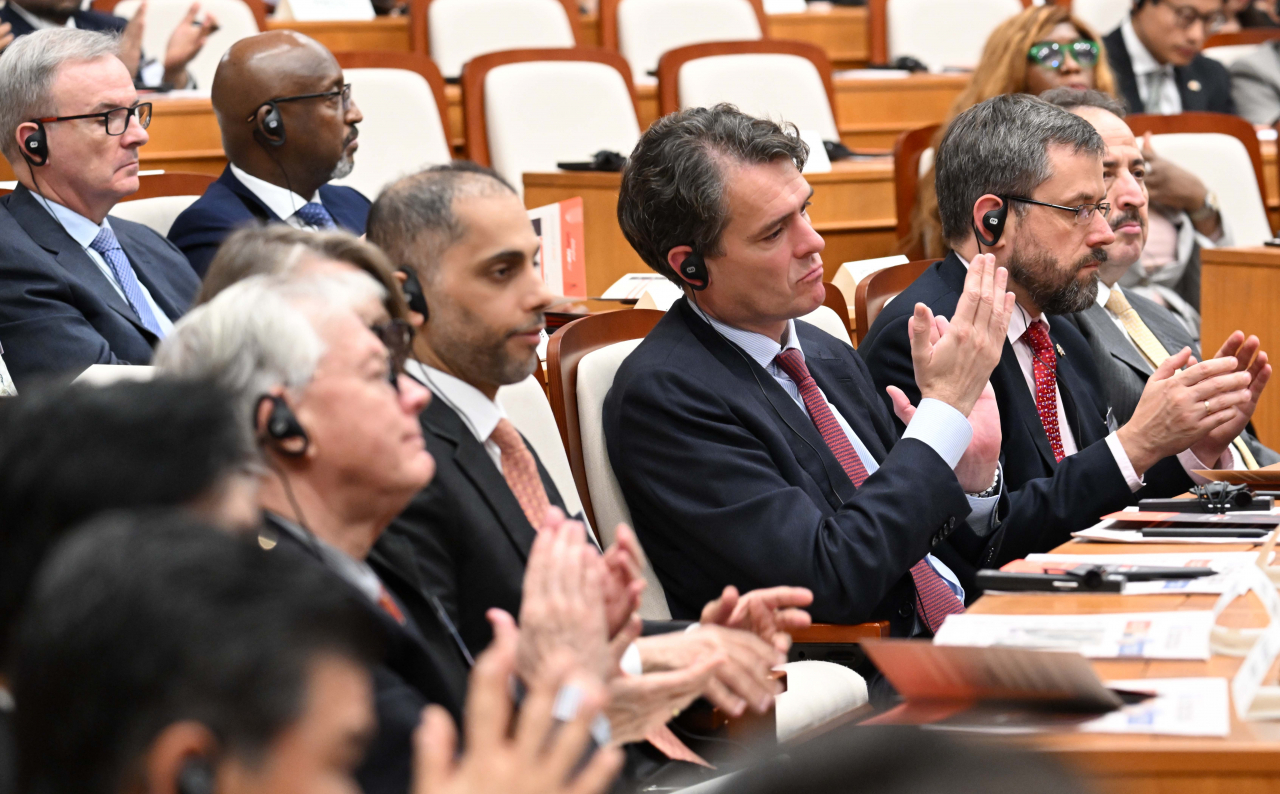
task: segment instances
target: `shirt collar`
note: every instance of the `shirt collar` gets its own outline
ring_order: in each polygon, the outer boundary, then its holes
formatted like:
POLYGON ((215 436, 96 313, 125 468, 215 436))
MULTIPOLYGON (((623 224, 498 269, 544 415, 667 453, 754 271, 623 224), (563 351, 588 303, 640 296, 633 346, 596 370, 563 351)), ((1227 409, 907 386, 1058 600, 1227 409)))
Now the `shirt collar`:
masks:
POLYGON ((1132 24, 1131 18, 1126 18, 1121 27, 1122 38, 1131 60, 1131 65, 1135 76, 1139 77, 1163 70, 1172 70, 1172 66, 1168 64, 1160 64, 1140 40, 1132 24))
POLYGON ((78 244, 87 250, 102 228, 111 228, 108 221, 105 217, 101 225, 96 224, 89 219, 62 205, 37 194, 36 199, 60 224, 64 229, 78 244))
POLYGON ((793 349, 800 350, 803 356, 793 320, 788 320, 782 338, 782 344, 765 335, 730 326, 706 314, 694 301, 690 300, 689 304, 697 314, 705 320, 722 336, 742 349, 763 368, 768 369, 781 351, 793 349))
POLYGON ((230 169, 234 176, 275 214, 283 220, 292 217, 308 200, 292 191, 253 176, 240 169, 232 163, 230 169))
POLYGON ((474 386, 450 374, 415 360, 408 360, 405 365, 406 372, 429 388, 435 398, 441 399, 457 412, 472 433, 481 444, 486 443, 501 419, 508 418, 502 407, 474 386))
POLYGON ((323 540, 306 529, 276 513, 271 513, 276 523, 302 544, 317 551, 327 567, 375 603, 379 601, 383 587, 381 581, 373 570, 365 561, 354 558, 323 540))
MULTIPOLYGON (((1020 340, 1031 323, 1036 320, 1042 320, 1047 327, 1049 323, 1047 316, 1042 313, 1035 317, 1031 317, 1027 311, 1019 304, 1015 303, 1015 308, 1011 316, 1007 332, 1007 339, 1012 344, 1020 340)), ((970 263, 957 253, 957 257, 967 269, 970 263)))
POLYGON ((1119 290, 1119 283, 1113 288, 1098 280, 1098 289, 1096 299, 1097 305, 1105 309, 1113 289, 1119 290))
MULTIPOLYGON (((57 23, 44 19, 33 14, 15 3, 6 3, 16 14, 30 25, 36 30, 52 29, 60 27, 57 23)), ((73 16, 69 16, 64 26, 70 28, 76 28, 75 21, 73 16)))

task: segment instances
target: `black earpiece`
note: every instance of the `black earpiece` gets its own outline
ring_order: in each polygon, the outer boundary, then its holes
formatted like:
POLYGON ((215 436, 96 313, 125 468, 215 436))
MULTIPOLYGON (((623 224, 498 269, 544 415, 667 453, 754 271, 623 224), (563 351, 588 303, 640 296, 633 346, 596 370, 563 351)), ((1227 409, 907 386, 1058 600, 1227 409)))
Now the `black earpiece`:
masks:
POLYGON ((706 289, 709 284, 709 276, 703 256, 695 250, 690 252, 680 265, 681 276, 694 291, 701 291, 706 289))
POLYGON ((309 437, 282 396, 263 394, 256 404, 254 417, 255 429, 272 442, 274 447, 282 454, 291 457, 299 457, 306 453, 309 446, 309 437), (267 418, 265 429, 259 430, 256 423, 263 401, 268 401, 273 405, 267 418), (301 440, 300 446, 293 448, 285 446, 284 441, 301 440))
POLYGON ((39 167, 45 165, 49 158, 49 150, 46 130, 42 122, 34 121, 38 128, 27 137, 22 147, 21 154, 28 164, 33 167, 39 167))
POLYGON ((1007 218, 1008 202, 1002 201, 1000 206, 984 214, 982 218, 982 226, 980 230, 975 227, 975 233, 980 243, 989 247, 995 245, 1002 236, 1007 218))
POLYGON ((411 310, 422 315, 424 322, 429 318, 429 311, 421 285, 413 269, 408 267, 402 267, 397 270, 406 276, 406 281, 400 286, 411 310))
POLYGON ((194 757, 185 762, 179 774, 176 787, 178 794, 214 794, 215 787, 214 774, 209 764, 204 758, 194 757))
POLYGON ((271 146, 279 147, 285 143, 285 127, 277 102, 269 101, 258 107, 260 112, 263 107, 267 108, 267 112, 261 116, 260 121, 255 132, 261 135, 260 140, 271 146))

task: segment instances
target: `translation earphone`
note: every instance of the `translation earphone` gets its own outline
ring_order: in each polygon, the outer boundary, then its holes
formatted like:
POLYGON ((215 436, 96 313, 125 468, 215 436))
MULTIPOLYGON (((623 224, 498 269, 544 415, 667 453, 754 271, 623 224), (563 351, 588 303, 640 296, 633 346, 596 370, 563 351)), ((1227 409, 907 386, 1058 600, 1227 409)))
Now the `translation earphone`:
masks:
POLYGON ((33 120, 37 127, 26 139, 21 149, 21 154, 28 164, 33 167, 39 167, 45 165, 49 159, 49 149, 46 128, 42 122, 33 120))
POLYGON ((994 246, 1002 236, 1007 218, 1008 202, 1003 200, 1000 206, 985 213, 982 218, 982 228, 974 227, 975 236, 979 245, 979 252, 981 252, 981 246, 985 245, 989 247, 994 246))
POLYGON ((273 101, 268 101, 259 106, 255 115, 265 107, 267 111, 261 117, 255 129, 255 135, 260 136, 260 140, 266 144, 275 147, 282 146, 286 140, 284 122, 277 103, 273 101))
POLYGON ((214 794, 215 784, 213 772, 207 760, 201 757, 194 757, 185 762, 179 774, 176 784, 177 794, 214 794))
POLYGON ((694 249, 685 258, 680 266, 681 275, 687 284, 695 291, 705 290, 709 284, 709 276, 703 256, 694 249))
POLYGON ((309 437, 283 397, 279 395, 263 394, 258 400, 255 407, 254 420, 255 430, 259 430, 257 423, 257 417, 264 401, 269 401, 272 405, 264 430, 260 431, 265 438, 270 440, 280 454, 290 457, 300 457, 307 452, 309 445, 309 437), (285 446, 284 442, 300 439, 301 445, 295 449, 285 446))
POLYGON ((401 288, 410 309, 422 315, 424 322, 429 318, 429 311, 421 285, 413 269, 408 267, 400 267, 397 272, 404 274, 406 278, 401 288))

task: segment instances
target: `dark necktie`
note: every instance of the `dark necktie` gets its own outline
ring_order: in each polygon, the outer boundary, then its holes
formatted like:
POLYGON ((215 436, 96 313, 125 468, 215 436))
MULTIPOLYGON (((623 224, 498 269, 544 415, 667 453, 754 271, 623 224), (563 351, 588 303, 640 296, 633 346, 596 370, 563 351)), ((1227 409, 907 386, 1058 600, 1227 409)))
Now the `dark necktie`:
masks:
POLYGON ((1056 356, 1046 323, 1041 320, 1036 320, 1029 325, 1023 336, 1033 353, 1033 373, 1037 411, 1046 434, 1056 461, 1060 462, 1065 456, 1058 418, 1056 379, 1056 356))
MULTIPOLYGON (((866 468, 808 370, 801 351, 795 348, 781 351, 775 360, 780 368, 796 383, 809 415, 823 439, 855 486, 859 488, 868 476, 866 468)), ((963 606, 948 584, 926 560, 922 559, 910 569, 917 593, 918 604, 922 618, 935 634, 947 615, 964 612, 963 606)))
POLYGON ((335 228, 336 224, 328 210, 320 202, 308 202, 298 209, 295 214, 307 224, 321 230, 335 228))

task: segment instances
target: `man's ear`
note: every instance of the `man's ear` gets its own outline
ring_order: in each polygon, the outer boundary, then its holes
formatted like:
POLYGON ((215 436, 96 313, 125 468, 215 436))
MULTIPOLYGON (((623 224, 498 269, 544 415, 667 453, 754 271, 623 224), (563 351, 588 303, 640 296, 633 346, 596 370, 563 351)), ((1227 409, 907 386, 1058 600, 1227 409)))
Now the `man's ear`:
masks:
MULTIPOLYGON (((687 276, 684 268, 685 260, 694 252, 690 245, 680 245, 669 249, 667 256, 667 263, 681 280, 687 289, 704 289, 708 285, 697 279, 692 279, 687 276)), ((708 275, 707 281, 710 281, 705 258, 703 261, 703 269, 708 275)))
POLYGON ((179 783, 190 766, 203 764, 212 772, 218 749, 218 743, 212 731, 202 723, 189 720, 172 723, 167 726, 153 739, 140 760, 139 769, 145 794, 201 794, 183 790, 189 787, 179 783))
POLYGON ((1009 203, 994 194, 984 194, 974 203, 971 221, 974 229, 979 230, 979 241, 984 248, 999 248, 1005 241, 1005 234, 1009 220, 1009 203))

